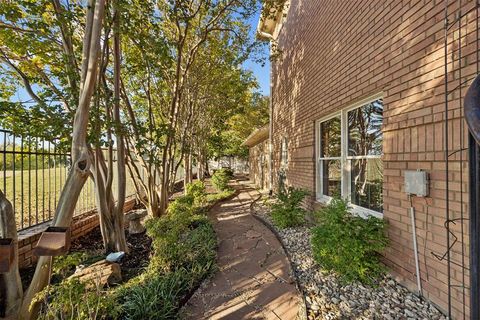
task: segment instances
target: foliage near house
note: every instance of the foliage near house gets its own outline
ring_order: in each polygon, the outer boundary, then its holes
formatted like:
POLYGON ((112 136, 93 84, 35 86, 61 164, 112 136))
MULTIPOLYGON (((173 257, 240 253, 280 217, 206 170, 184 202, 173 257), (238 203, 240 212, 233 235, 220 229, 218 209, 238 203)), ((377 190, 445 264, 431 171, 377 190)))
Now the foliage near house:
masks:
POLYGON ((290 187, 286 190, 280 190, 277 197, 277 201, 272 204, 272 209, 271 213, 273 221, 279 228, 284 228, 297 226, 302 224, 305 220, 305 216, 306 212, 301 206, 303 199, 307 196, 308 192, 302 189, 298 189, 290 187))
POLYGON ((219 129, 210 138, 208 142, 210 156, 216 158, 224 156, 229 156, 248 157, 248 148, 242 144, 254 129, 262 127, 269 122, 269 97, 257 93, 249 96, 250 103, 240 106, 240 110, 218 126, 219 129))
POLYGON ((344 281, 349 282, 356 280, 368 284, 374 284, 376 280, 385 270, 380 261, 380 252, 387 246, 387 238, 385 234, 386 225, 384 220, 371 216, 364 218, 354 215, 350 212, 346 201, 339 199, 334 199, 326 207, 316 213, 316 217, 319 225, 312 229, 312 247, 314 258, 321 266, 328 270, 336 272, 344 281))

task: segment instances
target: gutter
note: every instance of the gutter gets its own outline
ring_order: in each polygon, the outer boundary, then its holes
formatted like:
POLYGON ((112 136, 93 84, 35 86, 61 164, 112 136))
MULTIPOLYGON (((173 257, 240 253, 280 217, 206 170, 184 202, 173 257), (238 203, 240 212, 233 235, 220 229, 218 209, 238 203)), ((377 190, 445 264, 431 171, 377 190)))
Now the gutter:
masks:
MULTIPOLYGON (((273 91, 273 82, 272 65, 270 64, 269 76, 270 80, 270 85, 269 106, 270 110, 269 111, 269 165, 268 163, 269 171, 269 194, 273 196, 273 101, 272 97, 273 91)), ((273 42, 275 39, 272 34, 262 31, 261 30, 261 19, 257 28, 257 36, 259 39, 266 40, 273 42)))
MULTIPOLYGON (((273 93, 273 80, 272 65, 270 64, 269 76, 270 78, 270 86, 269 105, 270 109, 269 116, 269 177, 270 175, 269 184, 269 194, 273 196, 273 101, 272 97, 273 93)), ((260 37, 264 39, 269 40, 272 42, 275 40, 272 34, 261 31, 259 27, 257 31, 260 37)))

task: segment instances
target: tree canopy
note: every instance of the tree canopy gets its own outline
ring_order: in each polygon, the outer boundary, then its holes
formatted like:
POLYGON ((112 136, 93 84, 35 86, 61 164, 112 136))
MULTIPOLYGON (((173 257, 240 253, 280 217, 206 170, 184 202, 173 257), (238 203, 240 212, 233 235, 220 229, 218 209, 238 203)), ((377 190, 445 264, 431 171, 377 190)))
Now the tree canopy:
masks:
MULTIPOLYGON (((180 167, 185 171, 185 182, 192 180, 194 164, 198 169, 198 178, 202 179, 209 159, 222 156, 246 156, 246 149, 240 145, 252 130, 268 123, 268 99, 259 93, 257 81, 244 65, 247 60, 261 58, 259 48, 263 45, 255 41, 249 20, 259 8, 258 0, 84 0, 20 0, 0 2, 0 127, 26 137, 38 137, 59 148, 71 148, 71 167, 53 219, 53 225, 66 226, 70 224, 79 193, 87 179, 93 179, 101 229, 106 251, 127 251, 123 229, 123 206, 125 199, 125 183, 127 172, 133 179, 139 200, 153 217, 166 214, 166 206, 180 167), (115 174, 118 188, 113 188, 115 174)), ((31 288, 24 293, 19 288, 17 275, 8 276, 16 290, 9 290, 13 308, 26 319, 36 311, 28 305, 34 294, 48 283, 51 260, 40 258, 31 288)), ((9 229, 8 234, 17 234, 9 229)))

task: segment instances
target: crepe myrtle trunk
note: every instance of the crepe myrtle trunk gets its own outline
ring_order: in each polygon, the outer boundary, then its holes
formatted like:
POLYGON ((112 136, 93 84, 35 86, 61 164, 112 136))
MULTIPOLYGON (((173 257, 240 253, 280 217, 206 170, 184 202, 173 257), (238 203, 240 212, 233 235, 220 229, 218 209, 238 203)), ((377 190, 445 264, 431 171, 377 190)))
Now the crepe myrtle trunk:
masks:
POLYGON ((170 170, 170 161, 167 161, 165 165, 163 166, 162 175, 161 186, 159 192, 158 191, 159 196, 159 200, 158 207, 156 211, 157 212, 153 212, 153 216, 157 216, 157 217, 165 214, 168 204, 168 197, 169 191, 168 193, 170 178, 169 172, 170 170))
MULTIPOLYGON (((85 37, 83 43, 83 59, 81 73, 81 84, 78 104, 73 122, 72 145, 72 167, 69 172, 57 205, 52 223, 53 226, 70 227, 73 213, 81 191, 87 179, 88 179, 93 156, 87 145, 87 134, 89 118, 89 108, 97 77, 98 61, 100 45, 100 39, 103 21, 105 5, 105 0, 90 0, 87 7, 87 15, 85 31, 85 37)), ((37 263, 34 275, 28 289, 22 294, 18 280, 18 259, 14 259, 15 264, 10 272, 2 275, 3 279, 5 295, 8 299, 8 313, 14 315, 12 319, 37 319, 39 308, 39 303, 32 303, 34 296, 46 287, 50 280, 52 257, 40 257, 37 263)), ((11 221, 7 223, 2 222, 2 233, 16 238, 16 226, 13 219, 7 219, 13 215, 3 195, 0 196, 2 221, 11 221)))
MULTIPOLYGON (((124 226, 123 211, 124 201, 120 203, 115 204, 115 200, 111 188, 106 184, 104 179, 107 175, 107 170, 113 170, 113 168, 108 168, 101 149, 96 147, 94 164, 92 167, 92 172, 95 183, 95 197, 99 214, 100 227, 106 253, 122 251, 128 252, 128 247, 126 242, 124 226)), ((118 170, 125 170, 125 166, 118 165, 118 170)), ((124 182, 122 186, 117 186, 120 188, 125 187, 124 182)), ((122 180, 120 175, 117 180, 122 180)))
POLYGON ((186 193, 187 185, 193 181, 192 164, 192 156, 190 152, 189 152, 185 155, 184 160, 184 193, 185 191, 186 193))
POLYGON ((118 10, 118 4, 116 1, 114 11, 114 46, 113 50, 114 60, 114 93, 113 116, 115 127, 116 142, 117 146, 116 151, 117 160, 116 171, 114 168, 112 159, 113 153, 112 146, 109 147, 109 161, 107 166, 101 148, 95 149, 95 166, 94 175, 97 206, 99 210, 100 221, 100 225, 105 249, 107 253, 121 251, 128 252, 128 248, 125 236, 124 223, 124 208, 126 193, 126 177, 125 144, 121 126, 120 111, 120 62, 121 58, 120 43, 120 13, 118 10), (112 188, 113 172, 115 171, 117 176, 116 203, 112 188), (106 181, 103 179, 107 177, 106 181))
MULTIPOLYGON (((159 179, 158 177, 160 169, 153 165, 153 161, 149 161, 143 158, 133 146, 126 154, 129 160, 127 166, 130 171, 136 189, 138 194, 138 200, 146 207, 149 217, 158 217, 160 214, 159 210, 160 196, 160 185, 156 185, 159 179)), ((130 142, 126 145, 131 146, 130 142)))

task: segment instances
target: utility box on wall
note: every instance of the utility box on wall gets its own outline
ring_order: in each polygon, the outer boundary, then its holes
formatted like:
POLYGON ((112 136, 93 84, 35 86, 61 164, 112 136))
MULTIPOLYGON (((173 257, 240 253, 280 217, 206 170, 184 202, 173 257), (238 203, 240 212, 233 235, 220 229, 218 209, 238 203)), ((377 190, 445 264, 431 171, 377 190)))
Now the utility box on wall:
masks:
POLYGON ((417 170, 417 171, 404 171, 405 183, 405 193, 412 195, 415 195, 421 197, 427 197, 428 195, 429 184, 428 173, 424 171, 417 170))

